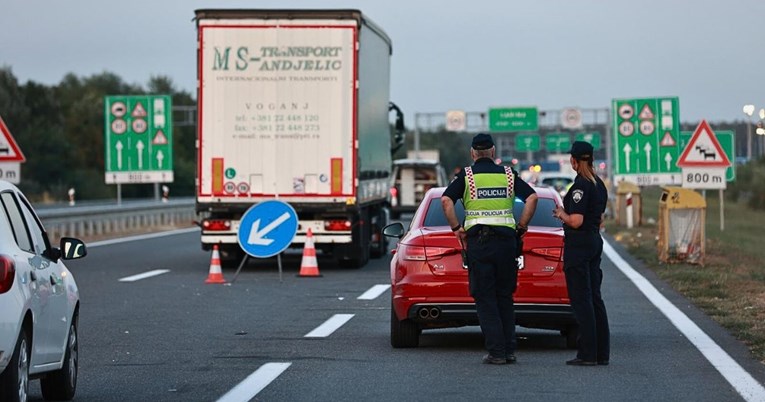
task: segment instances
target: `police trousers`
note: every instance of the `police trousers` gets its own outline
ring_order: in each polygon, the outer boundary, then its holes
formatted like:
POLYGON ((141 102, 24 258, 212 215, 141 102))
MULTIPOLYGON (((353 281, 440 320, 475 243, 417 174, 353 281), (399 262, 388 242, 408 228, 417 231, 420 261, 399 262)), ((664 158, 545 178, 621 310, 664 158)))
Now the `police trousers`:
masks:
POLYGON ((499 235, 486 228, 473 235, 468 234, 467 245, 470 293, 475 301, 479 322, 485 341, 485 346, 491 356, 502 358, 514 353, 516 348, 515 327, 515 319, 513 295, 517 285, 517 263, 515 259, 516 236, 499 235))
POLYGON ((577 358, 588 361, 608 361, 610 352, 610 334, 606 308, 601 295, 601 287, 603 275, 600 266, 602 256, 603 240, 598 231, 572 231, 566 230, 564 241, 564 270, 571 306, 578 324, 577 358))

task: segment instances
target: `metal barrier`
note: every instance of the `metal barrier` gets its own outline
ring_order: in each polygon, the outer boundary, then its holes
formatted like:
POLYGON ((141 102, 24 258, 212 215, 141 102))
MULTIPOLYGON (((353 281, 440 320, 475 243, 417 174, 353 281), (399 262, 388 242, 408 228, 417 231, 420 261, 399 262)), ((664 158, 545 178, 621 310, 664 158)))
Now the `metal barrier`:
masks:
POLYGON ((138 201, 124 202, 120 205, 101 205, 47 208, 37 208, 37 213, 46 229, 49 237, 54 242, 62 236, 77 237, 87 237, 143 231, 153 228, 185 226, 190 226, 196 218, 193 198, 171 200, 167 202, 152 201, 138 201))

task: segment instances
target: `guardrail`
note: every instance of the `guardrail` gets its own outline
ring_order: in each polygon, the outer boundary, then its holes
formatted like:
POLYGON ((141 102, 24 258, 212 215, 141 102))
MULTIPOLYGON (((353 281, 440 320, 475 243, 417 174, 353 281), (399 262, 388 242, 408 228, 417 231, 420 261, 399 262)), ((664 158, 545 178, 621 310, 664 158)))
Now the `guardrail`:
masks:
POLYGON ((152 228, 183 226, 189 226, 196 218, 194 207, 195 203, 193 198, 170 200, 166 202, 152 200, 148 201, 131 201, 120 204, 43 208, 36 208, 37 213, 46 229, 51 240, 55 242, 59 238, 63 236, 76 237, 89 237, 120 233, 127 233, 141 231, 152 228))

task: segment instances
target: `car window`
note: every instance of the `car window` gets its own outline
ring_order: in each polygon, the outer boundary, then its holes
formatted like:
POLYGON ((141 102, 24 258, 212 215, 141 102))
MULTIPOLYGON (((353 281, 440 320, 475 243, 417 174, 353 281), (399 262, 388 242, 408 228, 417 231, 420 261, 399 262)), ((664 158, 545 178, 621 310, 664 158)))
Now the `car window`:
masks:
POLYGON ((47 257, 49 255, 49 250, 50 246, 49 241, 39 220, 34 213, 31 207, 26 200, 22 196, 21 201, 21 208, 29 224, 28 228, 31 235, 36 253, 47 257))
MULTIPOLYGON (((536 211, 529 224, 531 226, 538 226, 558 228, 562 227, 562 222, 552 216, 552 212, 556 205, 553 199, 546 198, 538 198, 536 211)), ((444 213, 440 198, 436 198, 431 201, 426 215, 424 221, 424 226, 449 226, 444 213)), ((521 216, 525 204, 520 200, 516 198, 513 212, 516 219, 521 216)), ((455 206, 455 211, 460 222, 464 222, 464 207, 460 199, 455 206)))
POLYGON ((33 253, 34 249, 32 243, 24 218, 14 195, 10 192, 3 192, 0 196, 0 202, 7 217, 14 235, 16 242, 20 249, 33 253))

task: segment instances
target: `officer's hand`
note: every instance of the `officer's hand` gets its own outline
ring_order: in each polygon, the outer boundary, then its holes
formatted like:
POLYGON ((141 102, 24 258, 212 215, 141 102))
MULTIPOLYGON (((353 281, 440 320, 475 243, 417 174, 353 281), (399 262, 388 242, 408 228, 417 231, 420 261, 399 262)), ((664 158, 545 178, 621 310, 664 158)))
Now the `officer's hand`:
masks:
POLYGON ((516 226, 516 234, 518 237, 522 237, 523 236, 527 233, 528 229, 527 227, 516 226))

